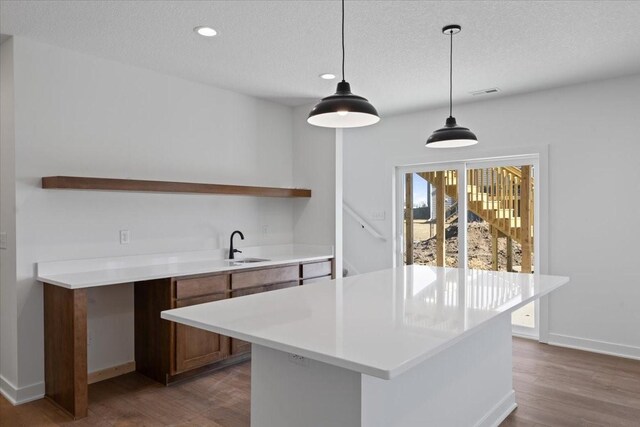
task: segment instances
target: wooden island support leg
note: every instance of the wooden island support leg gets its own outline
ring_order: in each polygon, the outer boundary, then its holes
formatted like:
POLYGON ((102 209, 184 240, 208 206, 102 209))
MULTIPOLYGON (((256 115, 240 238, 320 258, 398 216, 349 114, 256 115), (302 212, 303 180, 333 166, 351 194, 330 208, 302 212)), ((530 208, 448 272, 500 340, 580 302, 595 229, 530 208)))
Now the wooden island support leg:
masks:
POLYGON ((88 404, 87 365, 87 296, 86 289, 71 289, 44 283, 44 333, 45 355, 45 395, 76 419, 87 417, 88 404))

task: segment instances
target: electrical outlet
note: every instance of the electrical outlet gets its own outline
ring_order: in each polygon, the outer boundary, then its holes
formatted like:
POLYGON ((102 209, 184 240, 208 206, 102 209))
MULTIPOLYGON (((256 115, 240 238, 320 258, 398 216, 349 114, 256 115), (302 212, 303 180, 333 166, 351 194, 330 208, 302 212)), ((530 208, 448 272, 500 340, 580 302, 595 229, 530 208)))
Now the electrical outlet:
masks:
POLYGON ((130 231, 128 230, 120 230, 120 244, 124 245, 125 244, 129 244, 130 242, 130 231))
POLYGON ((371 214, 371 219, 376 221, 380 221, 385 220, 386 214, 387 213, 383 210, 379 211, 373 211, 371 214))
POLYGON ((269 232, 269 226, 267 225, 263 225, 262 228, 262 233, 264 234, 268 234, 269 232))
POLYGON ((289 352, 288 357, 289 362, 302 366, 306 367, 309 366, 309 359, 299 355, 291 353, 290 354, 289 352))
POLYGON ((8 245, 7 234, 6 232, 0 232, 0 249, 7 249, 8 245))

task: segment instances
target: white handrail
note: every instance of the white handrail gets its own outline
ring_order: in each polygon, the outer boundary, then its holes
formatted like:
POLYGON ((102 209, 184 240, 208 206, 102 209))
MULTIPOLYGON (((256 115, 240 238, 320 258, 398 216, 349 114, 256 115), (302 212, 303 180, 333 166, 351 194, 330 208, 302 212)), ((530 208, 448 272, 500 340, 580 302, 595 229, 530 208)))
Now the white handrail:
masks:
POLYGON ((386 238, 379 233, 376 229, 360 216, 354 209, 349 206, 349 204, 343 201, 343 207, 344 211, 351 215, 361 226, 361 227, 369 232, 373 236, 383 241, 386 241, 386 238))

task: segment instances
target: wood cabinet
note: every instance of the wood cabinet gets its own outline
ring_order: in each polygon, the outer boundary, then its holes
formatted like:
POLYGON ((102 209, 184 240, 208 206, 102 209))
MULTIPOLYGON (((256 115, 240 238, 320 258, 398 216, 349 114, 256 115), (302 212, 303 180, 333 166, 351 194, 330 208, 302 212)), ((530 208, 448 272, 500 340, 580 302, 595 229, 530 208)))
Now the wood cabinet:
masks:
MULTIPOLYGON (((218 361, 222 360, 229 356, 229 337, 180 324, 174 324, 175 338, 175 365, 174 374, 179 373, 206 365, 218 361)), ((228 295, 225 293, 220 293, 207 296, 176 301, 176 308, 182 307, 225 299, 228 295)))
POLYGON ((324 280, 328 280, 334 277, 334 260, 327 260, 325 261, 314 262, 301 264, 300 269, 301 285, 304 285, 319 282, 324 280))
MULTIPOLYGON (((176 300, 181 300, 211 294, 226 293, 229 289, 229 274, 220 274, 218 275, 207 276, 188 279, 184 279, 176 280, 175 289, 175 296, 176 300)), ((198 304, 201 302, 194 302, 194 304, 187 304, 190 305, 198 304)))
POLYGON ((243 297, 254 294, 297 286, 308 281, 332 277, 333 262, 329 259, 304 264, 295 263, 271 267, 254 268, 238 271, 202 275, 184 278, 171 278, 137 282, 134 289, 135 301, 135 346, 136 370, 160 382, 167 384, 186 377, 246 360, 250 357, 251 343, 210 332, 160 319, 160 312, 167 309, 183 307, 231 298, 243 297))
MULTIPOLYGON (((225 336, 180 324, 173 324, 173 354, 171 372, 174 375, 218 361, 222 360, 229 356, 229 338, 225 336)), ((174 291, 175 297, 172 306, 178 308, 226 299, 229 295, 230 285, 230 274, 219 274, 187 279, 175 280, 174 291)))
POLYGON ((297 286, 299 285, 299 281, 295 280, 297 281, 268 285, 265 287, 267 291, 271 291, 276 290, 297 286))

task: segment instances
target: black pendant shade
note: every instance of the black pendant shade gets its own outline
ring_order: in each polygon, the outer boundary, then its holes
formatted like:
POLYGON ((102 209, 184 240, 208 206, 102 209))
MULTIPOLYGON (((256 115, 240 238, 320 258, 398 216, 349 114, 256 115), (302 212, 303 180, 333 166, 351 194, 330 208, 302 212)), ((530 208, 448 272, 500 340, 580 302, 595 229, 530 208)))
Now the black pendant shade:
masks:
POLYGON ((353 94, 350 89, 350 84, 344 80, 338 83, 336 93, 322 99, 311 111, 307 120, 310 124, 323 127, 338 128, 346 128, 367 126, 377 123, 380 119, 376 110, 368 101, 366 98, 353 94))
POLYGON ((351 93, 350 84, 344 79, 345 59, 344 32, 344 0, 342 0, 342 81, 338 83, 336 93, 324 98, 310 111, 307 122, 312 125, 331 128, 350 128, 367 126, 377 123, 380 119, 376 110, 368 101, 366 98, 351 93))
POLYGON ((446 26, 442 30, 443 34, 450 36, 450 89, 449 104, 450 114, 446 121, 445 126, 433 132, 426 142, 426 147, 433 148, 447 148, 462 147, 477 144, 478 141, 476 135, 467 128, 463 127, 457 125, 456 120, 452 115, 452 59, 453 35, 461 31, 461 27, 455 24, 446 26))
POLYGON ((433 148, 448 148, 469 146, 477 143, 477 136, 467 128, 458 126, 454 117, 448 117, 445 126, 433 132, 426 142, 426 146, 433 148))

